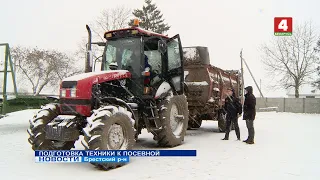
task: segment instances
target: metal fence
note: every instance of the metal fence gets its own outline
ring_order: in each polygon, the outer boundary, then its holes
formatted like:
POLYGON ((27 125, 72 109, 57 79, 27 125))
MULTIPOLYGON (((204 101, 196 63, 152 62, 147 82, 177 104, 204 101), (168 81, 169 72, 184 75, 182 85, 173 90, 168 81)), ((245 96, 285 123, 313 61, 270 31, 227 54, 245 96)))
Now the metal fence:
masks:
POLYGON ((1 99, 0 97, 0 114, 4 114, 8 113, 32 108, 33 109, 38 109, 43 105, 54 101, 55 100, 51 98, 57 97, 57 95, 44 95, 44 94, 36 96, 24 94, 19 94, 19 96, 15 97, 17 96, 8 95, 7 97, 7 101, 3 101, 2 97, 1 99))
POLYGON ((277 111, 280 112, 304 113, 313 113, 320 114, 320 98, 258 98, 257 96, 257 103, 256 108, 258 112, 260 108, 273 107, 277 107, 277 111))

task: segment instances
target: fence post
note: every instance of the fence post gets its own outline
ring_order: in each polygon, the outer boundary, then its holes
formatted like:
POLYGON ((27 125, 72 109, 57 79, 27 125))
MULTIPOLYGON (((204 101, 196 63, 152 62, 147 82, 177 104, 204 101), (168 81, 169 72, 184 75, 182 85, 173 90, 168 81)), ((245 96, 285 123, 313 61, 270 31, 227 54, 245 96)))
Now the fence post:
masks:
POLYGON ((265 99, 264 97, 265 104, 265 108, 269 107, 268 106, 267 103, 268 101, 267 96, 265 99))
POLYGON ((305 99, 307 98, 303 98, 303 113, 305 113, 305 99))
POLYGON ((286 112, 286 98, 284 98, 283 101, 283 112, 286 112))

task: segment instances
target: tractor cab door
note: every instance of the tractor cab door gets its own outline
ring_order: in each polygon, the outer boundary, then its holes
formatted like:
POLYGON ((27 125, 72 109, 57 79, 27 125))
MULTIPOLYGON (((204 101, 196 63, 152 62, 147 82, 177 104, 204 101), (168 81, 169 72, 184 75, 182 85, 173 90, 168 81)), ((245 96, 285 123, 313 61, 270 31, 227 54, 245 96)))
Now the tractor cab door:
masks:
POLYGON ((183 94, 184 77, 183 62, 183 53, 179 34, 178 34, 168 40, 167 41, 166 46, 167 62, 163 63, 166 65, 165 68, 167 80, 175 90, 178 94, 183 94))

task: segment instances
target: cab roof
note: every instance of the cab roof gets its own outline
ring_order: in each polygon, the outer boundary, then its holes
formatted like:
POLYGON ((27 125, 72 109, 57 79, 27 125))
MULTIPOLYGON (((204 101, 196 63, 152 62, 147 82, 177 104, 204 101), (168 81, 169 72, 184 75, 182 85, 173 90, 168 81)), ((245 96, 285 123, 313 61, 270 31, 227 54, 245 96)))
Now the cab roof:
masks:
POLYGON ((126 28, 122 29, 114 30, 105 32, 104 37, 106 39, 108 39, 107 34, 115 34, 125 32, 129 33, 135 30, 137 31, 137 34, 144 36, 150 37, 151 36, 162 38, 169 39, 169 37, 162 34, 157 33, 146 30, 142 28, 133 26, 133 27, 126 28))

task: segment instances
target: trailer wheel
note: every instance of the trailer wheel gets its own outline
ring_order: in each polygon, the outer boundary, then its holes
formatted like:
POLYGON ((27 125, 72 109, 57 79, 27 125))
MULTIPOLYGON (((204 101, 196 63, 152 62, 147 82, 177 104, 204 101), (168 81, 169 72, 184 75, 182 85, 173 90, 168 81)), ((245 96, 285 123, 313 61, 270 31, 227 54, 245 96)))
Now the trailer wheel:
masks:
POLYGON ((218 122, 219 133, 220 132, 225 132, 226 128, 226 115, 222 114, 224 113, 219 113, 218 122))
POLYGON ((50 122, 60 114, 60 111, 58 105, 59 104, 48 104, 40 109, 29 122, 30 126, 27 131, 29 135, 28 142, 32 145, 32 149, 35 150, 69 150, 74 147, 74 145, 75 141, 66 141, 68 142, 50 140, 45 138, 46 134, 45 129, 46 125, 50 122))
POLYGON ((172 97, 168 97, 161 102, 160 105, 159 109, 159 114, 161 121, 162 125, 160 130, 157 131, 154 138, 158 141, 158 145, 162 147, 172 147, 180 145, 184 140, 185 135, 188 127, 188 121, 189 117, 188 106, 187 100, 185 95, 177 95, 172 97))
MULTIPOLYGON (((88 118, 88 123, 84 130, 84 138, 81 143, 85 148, 87 150, 132 150, 135 143, 135 137, 133 125, 134 121, 132 118, 132 114, 127 109, 120 106, 103 106, 94 112, 91 117, 88 118)), ((115 163, 90 163, 103 170, 107 170, 116 168, 125 165, 125 162, 115 163)))

